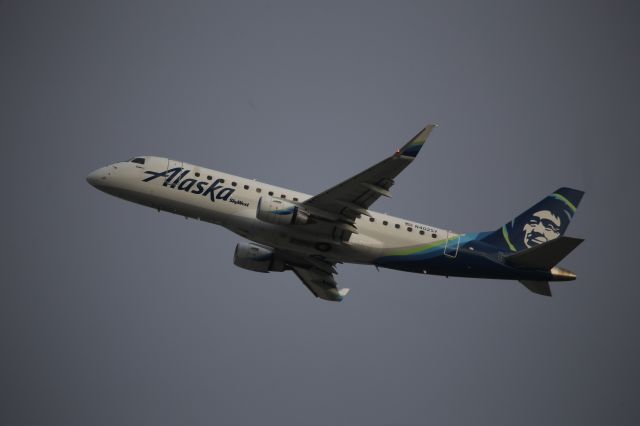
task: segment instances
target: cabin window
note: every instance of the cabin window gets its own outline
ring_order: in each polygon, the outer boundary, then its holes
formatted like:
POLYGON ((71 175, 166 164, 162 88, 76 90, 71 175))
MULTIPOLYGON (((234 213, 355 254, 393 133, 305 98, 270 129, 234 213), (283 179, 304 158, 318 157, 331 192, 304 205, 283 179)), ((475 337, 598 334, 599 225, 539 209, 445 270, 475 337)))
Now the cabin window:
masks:
POLYGON ((238 186, 237 185, 237 181, 236 183, 235 181, 230 184, 234 187, 238 186))
POLYGON ((432 238, 435 238, 433 239, 437 238, 437 234, 436 233, 433 233, 431 234, 432 238))
POLYGON ((143 158, 138 157, 131 160, 132 163, 135 163, 144 165, 145 163, 145 159, 143 158))
POLYGON ((219 179, 220 183, 224 183, 225 182, 224 179, 219 179))
POLYGON ((375 219, 372 217, 369 218, 370 222, 374 222, 375 219))
POLYGON ((384 226, 387 226, 388 225, 388 221, 384 220, 383 223, 384 226))
POLYGON ((273 196, 274 192, 273 194, 273 191, 270 191, 268 192, 269 196, 273 196))
POLYGON ((244 185, 244 189, 247 190, 249 189, 249 185, 244 185))
POLYGON ((419 233, 420 235, 424 235, 425 234, 424 230, 420 230, 419 233))
POLYGON ((208 175, 207 178, 207 180, 212 180, 212 176, 208 175))
POLYGON ((199 172, 195 172, 195 176, 198 177, 200 177, 200 173, 199 172))
POLYGON ((394 225, 396 229, 399 229, 400 227, 400 225, 398 224, 396 224, 394 225))
POLYGON ((279 196, 283 199, 286 199, 286 195, 285 194, 281 194, 281 196, 279 196))
POLYGON ((410 232, 414 231, 413 230, 413 228, 409 227, 407 227, 407 231, 410 232))
POLYGON ((293 197, 293 201, 298 201, 298 198, 297 197, 293 197))
POLYGON ((256 188, 256 192, 259 193, 261 193, 261 188, 256 188))

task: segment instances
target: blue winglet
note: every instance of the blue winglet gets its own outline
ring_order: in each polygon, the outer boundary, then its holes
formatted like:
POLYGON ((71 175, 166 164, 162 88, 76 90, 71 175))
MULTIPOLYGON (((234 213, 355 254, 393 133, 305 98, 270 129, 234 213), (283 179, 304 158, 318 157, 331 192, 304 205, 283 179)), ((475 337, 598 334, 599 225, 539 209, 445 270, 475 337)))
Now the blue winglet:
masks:
POLYGON ((397 155, 405 156, 410 157, 416 157, 431 132, 437 125, 433 124, 429 124, 423 129, 406 144, 401 148, 397 151, 397 155))

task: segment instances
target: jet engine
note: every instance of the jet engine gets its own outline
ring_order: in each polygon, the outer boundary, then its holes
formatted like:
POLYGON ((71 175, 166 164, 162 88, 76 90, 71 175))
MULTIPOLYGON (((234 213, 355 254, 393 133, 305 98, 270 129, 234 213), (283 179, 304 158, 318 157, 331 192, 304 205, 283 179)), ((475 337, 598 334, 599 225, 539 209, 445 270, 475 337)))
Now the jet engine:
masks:
POLYGON ((257 272, 284 271, 285 267, 284 263, 275 256, 273 249, 254 243, 241 242, 237 244, 234 254, 234 264, 239 267, 249 270, 257 272))
POLYGON ((309 220, 309 214, 294 204, 287 201, 266 196, 261 196, 257 204, 256 217, 260 220, 270 223, 280 225, 306 224, 309 220))

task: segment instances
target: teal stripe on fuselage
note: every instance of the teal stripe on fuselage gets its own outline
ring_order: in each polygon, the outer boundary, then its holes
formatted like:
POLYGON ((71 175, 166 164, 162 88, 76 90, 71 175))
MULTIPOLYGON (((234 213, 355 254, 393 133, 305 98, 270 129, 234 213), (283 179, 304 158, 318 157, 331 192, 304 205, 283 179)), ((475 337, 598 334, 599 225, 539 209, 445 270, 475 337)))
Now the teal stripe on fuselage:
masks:
MULTIPOLYGON (((442 255, 444 252, 445 245, 450 244, 453 251, 458 246, 457 237, 458 236, 437 242, 436 244, 418 252, 409 254, 392 255, 383 256, 374 260, 374 263, 382 265, 388 263, 408 262, 409 263, 418 262, 438 256, 442 255)), ((460 247, 469 242, 478 239, 478 237, 486 235, 486 233, 479 234, 477 233, 461 234, 459 244, 460 247)))
POLYGON ((492 233, 484 232, 477 234, 465 234, 460 236, 460 246, 457 245, 457 237, 450 240, 446 256, 444 248, 447 240, 441 241, 427 249, 412 254, 383 256, 375 260, 374 264, 381 267, 417 273, 426 273, 434 275, 503 279, 517 279, 548 280, 553 279, 548 271, 532 270, 524 270, 513 267, 505 263, 503 256, 504 251, 495 246, 484 243, 481 239, 492 233))

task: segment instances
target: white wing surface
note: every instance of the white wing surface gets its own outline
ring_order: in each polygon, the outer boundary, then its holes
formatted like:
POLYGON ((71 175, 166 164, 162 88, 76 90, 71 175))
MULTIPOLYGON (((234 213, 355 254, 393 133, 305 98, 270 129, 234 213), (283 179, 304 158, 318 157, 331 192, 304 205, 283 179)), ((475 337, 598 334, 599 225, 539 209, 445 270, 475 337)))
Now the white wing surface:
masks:
POLYGON ((355 219, 361 215, 369 215, 368 208, 381 196, 391 197, 389 190, 394 183, 394 178, 400 174, 415 158, 426 140, 435 126, 434 124, 430 124, 420 131, 417 135, 391 156, 358 174, 319 194, 305 201, 304 206, 308 207, 315 216, 325 213, 325 217, 330 221, 331 236, 333 240, 342 241, 347 240, 352 233, 358 233, 354 225, 355 219))
POLYGON ((349 289, 338 289, 334 276, 337 272, 334 263, 320 257, 310 256, 295 252, 283 250, 276 250, 276 255, 283 260, 288 269, 292 270, 309 290, 317 297, 331 301, 342 301, 349 291, 349 289))
POLYGON ((338 289, 333 274, 328 273, 314 267, 307 268, 296 266, 292 266, 292 270, 309 290, 317 297, 331 301, 342 301, 344 297, 348 294, 349 290, 348 288, 338 289))

